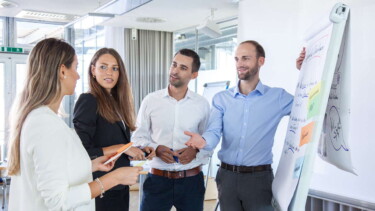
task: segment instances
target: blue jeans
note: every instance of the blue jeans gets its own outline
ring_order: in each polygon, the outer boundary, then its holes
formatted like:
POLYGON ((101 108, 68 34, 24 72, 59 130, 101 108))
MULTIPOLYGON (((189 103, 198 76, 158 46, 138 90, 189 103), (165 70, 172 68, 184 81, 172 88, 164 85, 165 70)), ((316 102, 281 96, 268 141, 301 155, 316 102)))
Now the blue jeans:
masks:
POLYGON ((203 211, 203 206, 205 189, 204 184, 203 173, 201 172, 195 176, 178 179, 169 179, 165 177, 157 176, 149 173, 147 178, 144 183, 143 188, 143 196, 141 206, 141 211, 170 211, 173 205, 178 211, 203 211))
POLYGON ((272 170, 268 171, 257 172, 251 173, 241 173, 233 172, 219 167, 216 178, 217 185, 219 194, 220 208, 221 211, 232 211, 236 210, 241 211, 273 211, 274 209, 271 204, 272 198, 272 182, 274 177, 272 170))

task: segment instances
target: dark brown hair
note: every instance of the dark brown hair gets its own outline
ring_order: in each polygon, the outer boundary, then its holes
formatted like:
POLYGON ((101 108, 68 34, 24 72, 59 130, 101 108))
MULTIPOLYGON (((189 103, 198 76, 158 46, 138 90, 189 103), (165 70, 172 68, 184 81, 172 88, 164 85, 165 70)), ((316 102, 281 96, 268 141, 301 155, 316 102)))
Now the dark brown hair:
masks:
POLYGON ((185 56, 190 57, 193 59, 192 66, 192 72, 198 72, 201 64, 199 55, 194 51, 189 49, 182 49, 177 52, 176 52, 174 56, 177 56, 175 55, 180 54, 185 56))
POLYGON ((135 116, 132 93, 125 67, 120 55, 119 55, 117 51, 111 48, 100 48, 94 55, 88 68, 90 93, 96 97, 98 104, 98 113, 104 118, 111 123, 114 123, 123 119, 126 125, 131 131, 135 131, 135 116), (93 76, 91 69, 96 63, 100 56, 105 55, 103 54, 108 54, 113 56, 116 60, 119 67, 119 77, 117 83, 111 90, 110 94, 99 84, 93 76), (119 114, 122 118, 120 120, 119 114))

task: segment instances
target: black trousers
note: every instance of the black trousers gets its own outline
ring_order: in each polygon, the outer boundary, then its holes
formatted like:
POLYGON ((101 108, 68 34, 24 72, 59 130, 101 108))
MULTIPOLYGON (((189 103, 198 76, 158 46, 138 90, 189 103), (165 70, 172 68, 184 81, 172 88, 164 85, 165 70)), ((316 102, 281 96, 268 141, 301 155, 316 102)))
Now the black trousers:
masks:
POLYGON ((127 186, 126 188, 119 190, 112 190, 106 191, 103 198, 100 198, 100 196, 95 199, 96 211, 128 211, 129 209, 129 189, 127 186))

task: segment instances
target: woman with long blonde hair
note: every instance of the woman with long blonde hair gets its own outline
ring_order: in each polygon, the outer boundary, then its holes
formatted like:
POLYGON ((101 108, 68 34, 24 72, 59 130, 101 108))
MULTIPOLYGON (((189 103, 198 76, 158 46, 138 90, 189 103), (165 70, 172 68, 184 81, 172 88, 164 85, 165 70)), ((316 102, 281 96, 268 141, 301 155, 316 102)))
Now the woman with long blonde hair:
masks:
POLYGON ((37 211, 44 210, 95 210, 92 198, 103 195, 105 191, 119 184, 127 185, 136 183, 140 168, 119 168, 93 181, 91 172, 98 171, 110 171, 114 163, 103 165, 109 156, 101 156, 91 161, 76 133, 69 128, 58 115, 58 110, 64 96, 73 94, 79 76, 77 72, 78 61, 74 49, 64 41, 52 38, 40 41, 33 49, 28 58, 26 83, 22 91, 18 102, 13 108, 14 114, 12 118, 8 160, 8 172, 12 177, 12 184, 10 190, 9 210, 33 210, 37 211))

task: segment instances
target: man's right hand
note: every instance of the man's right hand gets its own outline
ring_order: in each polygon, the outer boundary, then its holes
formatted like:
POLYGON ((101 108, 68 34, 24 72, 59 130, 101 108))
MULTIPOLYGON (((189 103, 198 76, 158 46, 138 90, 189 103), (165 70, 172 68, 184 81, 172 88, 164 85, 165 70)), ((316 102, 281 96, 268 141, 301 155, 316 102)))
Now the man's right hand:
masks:
POLYGON ((301 51, 299 56, 296 60, 296 67, 299 71, 301 68, 301 67, 306 55, 306 50, 304 46, 302 50, 303 51, 301 51))
POLYGON ((166 163, 175 163, 175 161, 173 157, 174 153, 171 149, 163 145, 159 145, 156 149, 156 156, 158 157, 166 163))
POLYGON ((184 134, 190 136, 191 138, 184 144, 190 147, 192 147, 196 149, 201 149, 205 147, 206 146, 206 142, 199 134, 190 132, 189 131, 185 131, 184 134))

